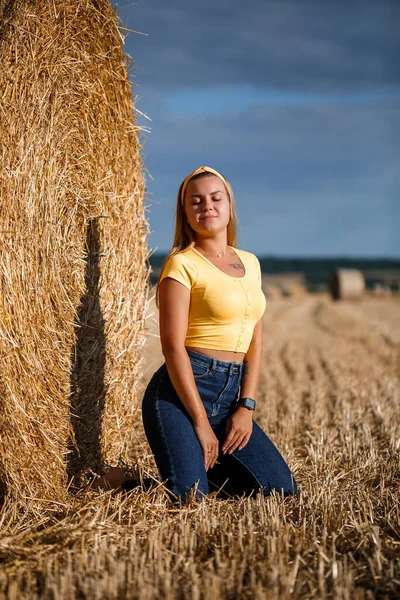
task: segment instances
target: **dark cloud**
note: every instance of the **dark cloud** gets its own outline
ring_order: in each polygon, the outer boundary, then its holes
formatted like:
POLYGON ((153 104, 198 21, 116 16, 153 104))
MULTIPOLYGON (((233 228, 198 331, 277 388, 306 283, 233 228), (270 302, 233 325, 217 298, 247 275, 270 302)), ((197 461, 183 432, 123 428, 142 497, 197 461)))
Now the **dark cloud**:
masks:
POLYGON ((197 87, 215 84, 234 84, 244 81, 259 86, 278 88, 325 90, 346 89, 352 90, 387 89, 400 83, 400 72, 398 68, 400 5, 396 0, 373 0, 333 2, 286 0, 264 1, 218 1, 192 2, 173 0, 167 3, 160 0, 141 0, 125 13, 121 3, 121 15, 128 15, 128 26, 148 33, 148 38, 130 35, 127 40, 127 50, 141 66, 140 79, 142 84, 157 85, 161 94, 174 87, 197 87))
POLYGON ((138 5, 121 12, 129 27, 149 33, 148 37, 130 34, 125 47, 140 67, 135 73, 135 92, 142 96, 137 106, 151 117, 151 134, 147 136, 144 151, 146 165, 154 179, 148 179, 150 198, 151 247, 166 251, 172 244, 175 198, 180 181, 192 170, 202 164, 209 164, 222 171, 230 180, 235 191, 242 228, 240 239, 241 246, 257 253, 379 255, 400 256, 400 246, 397 223, 400 219, 400 102, 398 98, 374 100, 374 95, 400 90, 398 58, 400 47, 398 32, 400 5, 397 1, 374 0, 338 2, 304 1, 226 1, 194 3, 173 0, 169 2, 139 0, 138 5), (166 104, 180 91, 246 86, 297 92, 306 90, 318 94, 373 94, 364 102, 319 102, 315 98, 298 106, 267 103, 236 110, 234 104, 219 112, 209 105, 205 116, 166 110, 166 104))

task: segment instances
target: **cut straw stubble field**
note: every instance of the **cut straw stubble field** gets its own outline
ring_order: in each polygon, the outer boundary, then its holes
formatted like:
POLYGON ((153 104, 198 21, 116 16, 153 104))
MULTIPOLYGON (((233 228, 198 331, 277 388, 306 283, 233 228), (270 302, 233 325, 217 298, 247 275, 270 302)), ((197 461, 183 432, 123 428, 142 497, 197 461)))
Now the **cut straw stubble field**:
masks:
MULTIPOLYGON (((213 600, 219 598, 338 598, 342 599, 397 598, 400 587, 399 551, 400 545, 399 472, 400 438, 399 397, 399 345, 387 341, 385 316, 394 313, 399 302, 365 298, 359 305, 332 303, 327 296, 309 296, 302 299, 285 299, 269 302, 264 318, 264 357, 256 418, 285 456, 301 487, 298 498, 269 497, 222 499, 212 495, 199 503, 179 509, 168 504, 161 486, 145 491, 139 487, 126 496, 111 493, 74 495, 64 506, 53 503, 46 507, 28 506, 22 511, 6 502, 1 513, 0 557, 3 562, 0 589, 5 598, 145 598, 188 598, 213 600)), ((147 337, 141 391, 156 367, 162 363, 153 300, 148 305, 147 337)), ((138 476, 156 476, 155 468, 138 415, 132 459, 138 476)))
POLYGON ((27 0, 0 0, 0 290, 0 490, 26 502, 58 499, 64 503, 68 479, 83 483, 90 470, 98 471, 105 464, 125 461, 135 415, 136 386, 142 346, 147 274, 147 226, 143 201, 144 191, 139 136, 128 75, 129 61, 124 53, 118 19, 108 0, 86 0, 82 2, 27 0))

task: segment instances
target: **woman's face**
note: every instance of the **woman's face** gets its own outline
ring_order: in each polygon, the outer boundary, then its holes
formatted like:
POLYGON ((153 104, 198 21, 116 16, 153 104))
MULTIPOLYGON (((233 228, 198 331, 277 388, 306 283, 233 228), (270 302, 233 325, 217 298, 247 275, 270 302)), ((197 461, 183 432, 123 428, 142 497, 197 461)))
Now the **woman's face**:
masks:
POLYGON ((228 194, 224 184, 217 176, 211 176, 193 180, 188 183, 185 194, 184 205, 187 217, 188 223, 196 233, 205 235, 215 233, 226 228, 230 220, 230 203, 228 194))

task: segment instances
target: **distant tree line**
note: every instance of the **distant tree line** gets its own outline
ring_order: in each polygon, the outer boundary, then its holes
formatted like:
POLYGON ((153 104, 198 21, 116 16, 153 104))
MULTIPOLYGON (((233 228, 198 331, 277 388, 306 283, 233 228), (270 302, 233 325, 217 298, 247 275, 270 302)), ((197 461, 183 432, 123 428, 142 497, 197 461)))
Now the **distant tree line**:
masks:
MULTIPOLYGON (((368 287, 372 287, 376 283, 384 283, 390 279, 390 285, 395 286, 400 284, 400 259, 378 258, 319 257, 313 258, 267 256, 259 257, 262 272, 268 274, 296 273, 303 274, 307 287, 311 290, 320 288, 327 285, 330 277, 335 270, 340 268, 357 269, 364 273, 368 287)), ((150 257, 150 264, 152 268, 151 283, 156 283, 161 268, 166 258, 166 254, 156 253, 150 257)))

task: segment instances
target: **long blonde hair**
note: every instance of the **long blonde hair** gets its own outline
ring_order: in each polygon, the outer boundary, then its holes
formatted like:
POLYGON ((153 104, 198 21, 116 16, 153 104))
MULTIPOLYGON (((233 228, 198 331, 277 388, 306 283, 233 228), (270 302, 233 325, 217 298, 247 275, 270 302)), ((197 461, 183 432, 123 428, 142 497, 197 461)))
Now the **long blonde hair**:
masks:
POLYGON ((227 192, 230 203, 230 220, 227 226, 227 245, 235 247, 236 244, 238 219, 235 208, 235 202, 233 192, 229 183, 223 175, 211 167, 203 166, 190 173, 183 181, 180 186, 177 197, 175 215, 175 231, 172 250, 170 250, 162 267, 157 281, 156 296, 156 306, 159 307, 159 284, 162 273, 169 258, 174 255, 186 249, 195 245, 196 241, 195 233, 189 224, 184 209, 184 197, 187 186, 190 181, 206 177, 217 176, 223 182, 227 192))

